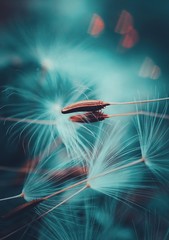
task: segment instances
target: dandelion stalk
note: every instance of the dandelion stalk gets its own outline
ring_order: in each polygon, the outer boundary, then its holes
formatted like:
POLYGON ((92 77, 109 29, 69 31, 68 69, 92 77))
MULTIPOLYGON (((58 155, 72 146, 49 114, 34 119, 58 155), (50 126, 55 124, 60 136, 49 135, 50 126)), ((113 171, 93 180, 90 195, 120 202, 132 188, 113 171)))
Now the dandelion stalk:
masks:
POLYGON ((164 101, 169 100, 169 97, 165 97, 167 98, 161 98, 146 100, 135 101, 123 102, 109 102, 110 105, 130 105, 137 104, 135 105, 139 104, 142 104, 156 102, 164 101))
POLYGON ((138 112, 132 112, 124 113, 116 114, 108 115, 109 118, 114 117, 125 116, 129 116, 142 115, 147 116, 160 118, 169 119, 169 115, 160 114, 152 112, 140 111, 136 111, 138 112))
POLYGON ((23 197, 25 195, 23 193, 13 196, 0 199, 0 201, 3 201, 10 200, 23 197))

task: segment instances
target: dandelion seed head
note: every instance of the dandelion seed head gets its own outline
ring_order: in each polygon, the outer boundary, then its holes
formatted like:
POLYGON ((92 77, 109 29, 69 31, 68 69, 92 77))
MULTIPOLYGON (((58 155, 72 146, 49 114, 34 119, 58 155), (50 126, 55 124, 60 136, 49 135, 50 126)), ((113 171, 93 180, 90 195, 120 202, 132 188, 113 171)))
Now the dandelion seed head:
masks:
POLYGON ((138 161, 138 164, 133 164, 134 160, 134 156, 131 157, 131 153, 134 154, 132 145, 135 140, 135 138, 125 141, 125 125, 121 126, 120 122, 105 128, 103 123, 101 130, 91 154, 91 158, 89 162, 88 184, 89 184, 91 188, 101 192, 109 196, 114 196, 118 193, 120 193, 137 188, 142 186, 138 183, 142 180, 142 174, 141 170, 143 166, 142 165, 142 160, 138 161))
POLYGON ((53 61, 49 58, 49 60, 47 57, 45 60, 44 58, 41 62, 42 67, 47 70, 52 70, 54 67, 53 61))
POLYGON ((124 170, 117 173, 111 174, 107 174, 106 176, 98 178, 99 179, 90 180, 88 184, 90 184, 90 187, 93 189, 98 190, 103 193, 105 193, 110 196, 113 195, 114 192, 119 191, 120 191, 120 188, 129 188, 128 182, 129 182, 131 178, 130 176, 132 173, 133 172, 129 170, 127 171, 124 171, 124 170))
POLYGON ((56 120, 56 125, 58 120, 59 120, 59 118, 65 119, 61 116, 61 111, 63 104, 64 101, 60 101, 63 99, 59 99, 57 100, 55 101, 57 102, 52 101, 50 102, 46 102, 48 103, 44 104, 45 111, 51 119, 56 120))
POLYGON ((63 186, 70 185, 71 182, 77 181, 75 177, 79 177, 78 166, 78 159, 74 159, 69 157, 64 147, 60 145, 57 148, 54 152, 49 155, 45 156, 40 159, 38 163, 35 167, 33 171, 29 173, 25 182, 24 185, 22 192, 24 195, 25 200, 28 201, 34 200, 47 196, 63 188, 63 186))
POLYGON ((62 104, 57 103, 55 104, 54 104, 50 106, 48 107, 50 108, 48 108, 51 115, 54 114, 52 115, 56 116, 60 114, 62 104))
MULTIPOLYGON (((12 119, 16 119, 16 123, 12 124, 8 131, 11 139, 15 139, 18 135, 27 140, 29 148, 33 154, 38 154, 42 149, 47 148, 53 143, 58 136, 60 137, 70 154, 74 151, 74 148, 79 146, 79 152, 81 147, 85 148, 84 141, 89 141, 89 138, 83 138, 83 141, 78 137, 79 131, 82 126, 73 123, 68 120, 68 116, 64 116, 61 112, 61 110, 64 106, 76 101, 90 97, 95 94, 92 90, 92 86, 88 85, 87 81, 78 81, 66 78, 55 73, 42 76, 38 74, 34 77, 32 75, 28 77, 27 75, 23 78, 20 79, 19 83, 14 86, 7 86, 4 92, 6 96, 4 106, 1 111, 7 120, 12 119)), ((85 127, 86 131, 89 127, 85 127)))
POLYGON ((147 167, 157 176, 164 179, 168 171, 167 169, 168 167, 168 161, 169 153, 168 149, 169 145, 168 135, 169 131, 168 127, 167 120, 165 120, 165 117, 167 109, 167 104, 163 105, 160 105, 159 103, 150 103, 152 104, 147 104, 144 108, 144 110, 142 107, 143 112, 153 112, 157 115, 155 117, 142 115, 137 116, 135 120, 134 121, 137 131, 140 145, 141 154, 147 167), (159 112, 161 116, 158 116, 159 112))

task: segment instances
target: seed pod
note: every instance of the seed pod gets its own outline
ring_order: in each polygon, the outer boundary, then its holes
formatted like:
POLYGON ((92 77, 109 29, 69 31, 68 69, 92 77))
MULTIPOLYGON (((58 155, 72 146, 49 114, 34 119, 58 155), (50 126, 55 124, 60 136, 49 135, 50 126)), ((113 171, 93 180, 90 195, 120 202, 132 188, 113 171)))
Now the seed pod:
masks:
POLYGON ((104 119, 109 118, 109 115, 105 114, 101 113, 103 112, 99 112, 95 111, 97 112, 89 112, 85 114, 80 114, 73 116, 72 115, 69 119, 73 122, 84 123, 91 123, 106 120, 104 119))
POLYGON ((64 114, 70 113, 83 111, 87 112, 92 111, 98 111, 104 108, 109 105, 110 105, 110 103, 104 102, 100 100, 83 100, 85 101, 80 101, 69 105, 62 109, 61 112, 64 114))

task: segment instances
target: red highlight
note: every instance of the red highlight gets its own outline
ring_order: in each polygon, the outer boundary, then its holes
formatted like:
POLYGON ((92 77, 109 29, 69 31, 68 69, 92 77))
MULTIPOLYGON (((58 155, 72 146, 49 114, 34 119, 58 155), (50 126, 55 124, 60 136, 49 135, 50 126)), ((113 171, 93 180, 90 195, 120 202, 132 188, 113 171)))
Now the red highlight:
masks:
POLYGON ((99 36, 104 29, 105 25, 103 20, 99 15, 95 14, 94 13, 91 21, 90 24, 88 31, 89 34, 96 37, 99 36))
POLYGON ((128 33, 131 29, 132 27, 133 29, 133 18, 131 14, 125 10, 124 9, 121 13, 116 26, 115 28, 115 32, 123 35, 124 34, 128 33))
POLYGON ((120 34, 122 35, 122 39, 120 43, 120 46, 126 49, 130 49, 131 48, 137 43, 139 38, 138 33, 134 27, 134 22, 133 17, 130 13, 125 10, 124 9, 121 13, 116 26, 115 28, 115 32, 120 34))
POLYGON ((125 35, 121 43, 121 45, 125 48, 131 48, 137 43, 138 39, 138 35, 137 31, 133 28, 131 28, 129 32, 126 34, 125 35))
POLYGON ((72 115, 69 119, 73 122, 84 123, 90 123, 102 121, 106 119, 107 118, 109 118, 109 115, 105 114, 102 114, 104 113, 97 111, 99 112, 95 111, 97 112, 89 112, 85 114, 80 114, 73 116, 72 115))

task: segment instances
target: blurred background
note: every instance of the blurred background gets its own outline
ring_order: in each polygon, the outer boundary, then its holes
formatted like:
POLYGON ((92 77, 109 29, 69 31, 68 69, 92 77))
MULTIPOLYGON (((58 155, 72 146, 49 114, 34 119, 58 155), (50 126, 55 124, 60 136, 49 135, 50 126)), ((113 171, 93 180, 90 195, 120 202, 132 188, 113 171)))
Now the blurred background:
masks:
MULTIPOLYGON (((49 71, 52 75, 59 74, 80 82, 87 82, 89 86, 93 86, 94 96, 105 101, 130 101, 142 99, 162 97, 168 96, 169 90, 168 78, 169 74, 169 5, 168 1, 144 0, 140 1, 122 0, 47 0, 0 0, 0 82, 1 92, 0 96, 1 108, 6 102, 3 93, 5 86, 14 86, 24 89, 30 85, 32 86, 34 76, 42 75, 49 71)), ((18 192, 22 189, 25 172, 22 177, 11 171, 12 167, 21 167, 29 157, 23 146, 22 137, 15 139, 11 138, 9 129, 10 123, 0 122, 0 180, 1 196, 7 195, 18 192)), ((156 202, 149 202, 149 206, 156 209, 160 212, 165 219, 164 228, 159 232, 163 235, 168 227, 166 221, 168 217, 169 209, 167 205, 168 193, 163 188, 163 192, 156 202), (160 207, 164 205, 166 212, 160 207)), ((144 239, 139 237, 144 227, 144 223, 140 228, 138 234, 138 239, 144 239)), ((123 107, 119 111, 127 111, 130 109, 123 107)), ((138 224, 145 222, 141 216, 138 224)), ((112 110, 111 108, 111 113, 115 113, 118 109, 112 110)), ((124 236, 118 239, 135 239, 133 238, 124 238, 124 236)), ((125 221, 127 227, 129 219, 125 221)), ((160 237, 159 240, 164 238, 160 237)))

